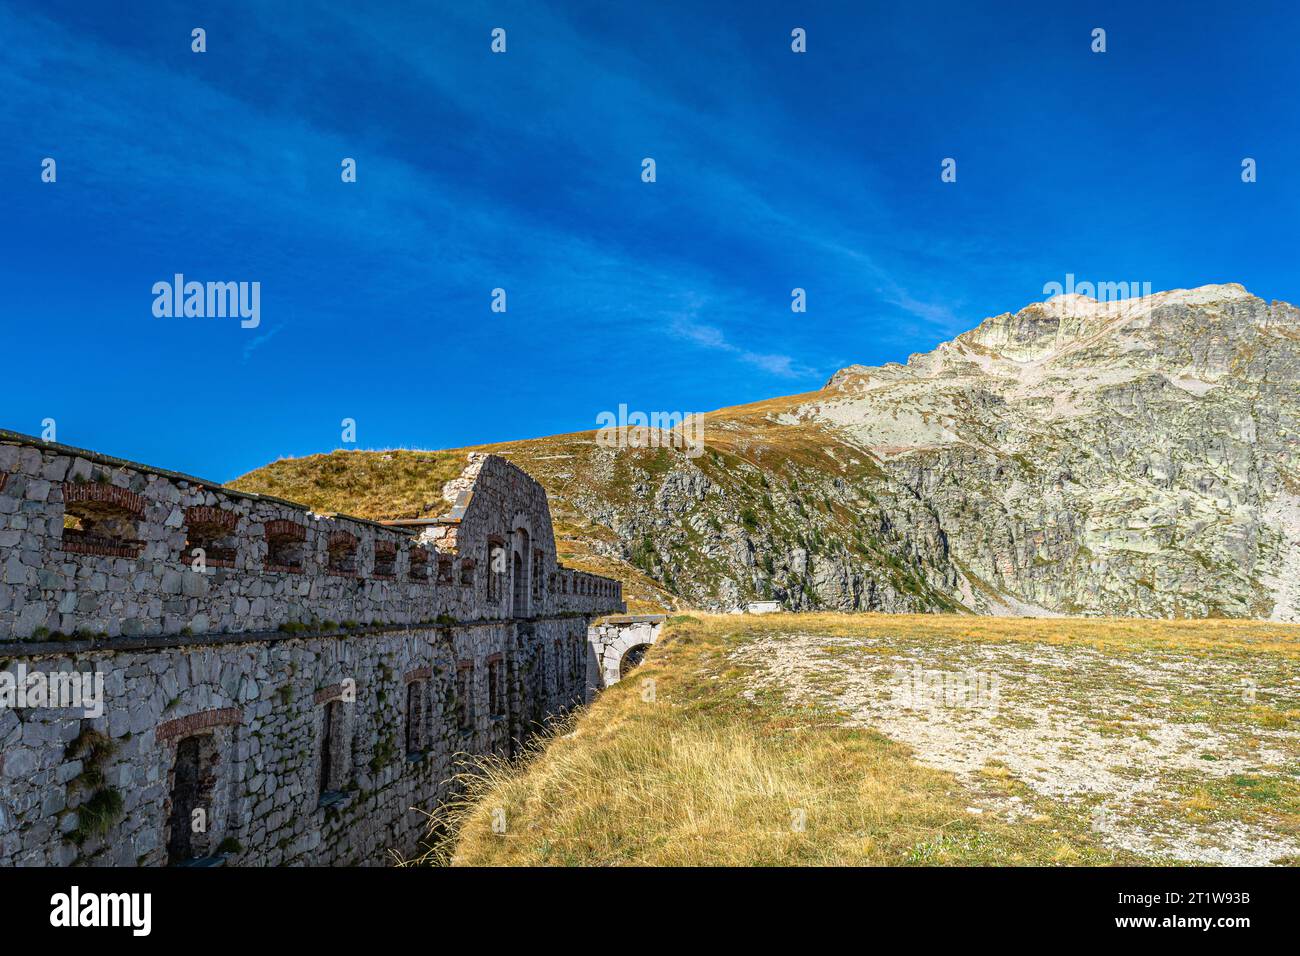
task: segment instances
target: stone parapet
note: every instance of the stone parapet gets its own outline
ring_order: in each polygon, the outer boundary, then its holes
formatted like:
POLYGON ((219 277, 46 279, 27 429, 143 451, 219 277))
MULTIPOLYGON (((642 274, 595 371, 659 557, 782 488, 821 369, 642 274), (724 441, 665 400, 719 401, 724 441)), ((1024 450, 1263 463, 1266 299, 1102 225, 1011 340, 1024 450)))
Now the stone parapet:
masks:
POLYGON ((66 637, 219 633, 269 630, 328 622, 358 625, 537 617, 566 612, 596 614, 622 610, 621 585, 610 579, 564 568, 557 563, 545 492, 536 481, 498 456, 473 455, 460 482, 465 487, 448 517, 415 527, 388 525, 343 515, 321 515, 293 502, 229 489, 188 476, 0 430, 0 643, 66 637), (497 561, 491 560, 489 538, 498 543, 497 561))

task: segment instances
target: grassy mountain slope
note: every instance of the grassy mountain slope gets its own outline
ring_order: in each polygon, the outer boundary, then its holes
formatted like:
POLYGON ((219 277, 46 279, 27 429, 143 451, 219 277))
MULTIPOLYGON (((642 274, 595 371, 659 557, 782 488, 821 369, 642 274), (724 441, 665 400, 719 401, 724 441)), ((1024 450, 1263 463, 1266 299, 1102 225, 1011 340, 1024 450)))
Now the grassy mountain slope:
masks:
POLYGON ((813 422, 778 423, 779 417, 810 397, 799 395, 711 413, 706 419, 707 450, 699 458, 671 448, 611 449, 598 446, 594 431, 447 451, 345 451, 277 461, 231 482, 234 488, 297 500, 319 511, 337 511, 379 520, 425 516, 442 511, 441 486, 458 473, 469 450, 503 455, 539 480, 548 491, 561 559, 566 565, 620 578, 631 610, 656 610, 713 603, 720 593, 726 607, 751 599, 778 599, 802 609, 829 605, 847 607, 864 600, 902 610, 957 609, 947 592, 955 572, 940 548, 919 551, 892 526, 888 511, 920 507, 918 501, 903 502, 871 455, 841 440, 833 428, 813 422))

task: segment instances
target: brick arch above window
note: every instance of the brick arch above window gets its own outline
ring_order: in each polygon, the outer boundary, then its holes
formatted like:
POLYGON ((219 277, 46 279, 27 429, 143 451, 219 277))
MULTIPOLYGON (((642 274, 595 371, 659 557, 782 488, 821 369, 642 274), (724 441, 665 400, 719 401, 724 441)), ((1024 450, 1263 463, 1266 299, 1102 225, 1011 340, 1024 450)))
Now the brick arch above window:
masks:
POLYGON ((323 687, 315 691, 313 695, 314 703, 319 704, 335 700, 355 700, 357 686, 353 678, 347 678, 341 682, 323 687))
POLYGON ((305 540, 306 534, 306 528, 302 525, 286 519, 275 519, 265 523, 265 532, 268 537, 273 536, 291 538, 297 540, 305 540))
POLYGON ((138 558, 145 544, 139 538, 138 523, 144 512, 144 500, 140 495, 118 486, 96 483, 68 483, 63 486, 64 508, 64 525, 61 542, 62 551, 72 554, 132 558, 138 558))
POLYGON ((219 726, 232 726, 242 723, 242 709, 236 706, 199 712, 164 722, 158 725, 155 732, 155 739, 160 742, 183 737, 219 726))
POLYGON ((75 483, 64 484, 64 503, 96 503, 108 505, 127 512, 137 517, 143 516, 145 505, 143 497, 136 493, 118 486, 95 482, 75 483))
POLYGON ((208 506, 193 506, 185 509, 184 516, 186 525, 192 527, 200 526, 232 532, 236 529, 239 517, 234 511, 208 506))

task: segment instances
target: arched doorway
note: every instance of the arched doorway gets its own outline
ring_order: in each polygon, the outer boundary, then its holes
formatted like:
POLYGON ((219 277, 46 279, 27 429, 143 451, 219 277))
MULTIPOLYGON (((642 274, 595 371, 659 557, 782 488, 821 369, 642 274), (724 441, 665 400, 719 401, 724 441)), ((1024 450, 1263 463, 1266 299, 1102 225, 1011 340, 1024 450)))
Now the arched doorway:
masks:
POLYGON ((529 550, 530 540, 528 532, 523 529, 517 529, 514 533, 512 552, 512 617, 530 617, 530 579, 529 550))
POLYGON ((514 583, 513 600, 513 616, 526 616, 526 599, 527 595, 523 562, 520 554, 516 551, 513 556, 513 579, 514 583))
POLYGON ((212 733, 185 736, 177 742, 170 780, 170 805, 168 814, 167 865, 184 864, 211 853, 210 834, 217 828, 212 803, 215 782, 216 747, 212 733), (196 811, 202 815, 203 827, 194 826, 196 811))

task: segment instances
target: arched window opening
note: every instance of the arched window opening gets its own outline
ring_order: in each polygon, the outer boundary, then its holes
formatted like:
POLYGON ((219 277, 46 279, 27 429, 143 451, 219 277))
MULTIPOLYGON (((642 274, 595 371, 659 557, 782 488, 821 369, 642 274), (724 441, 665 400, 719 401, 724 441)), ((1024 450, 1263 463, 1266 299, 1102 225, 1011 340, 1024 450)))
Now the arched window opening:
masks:
POLYGON ((474 666, 472 661, 461 661, 457 667, 457 706, 458 728, 462 733, 468 733, 473 729, 474 721, 473 691, 474 681, 474 666))
POLYGON ((138 537, 138 523, 144 513, 144 501, 140 496, 124 488, 101 483, 71 483, 64 486, 65 509, 62 548, 67 553, 129 558, 138 558, 144 544, 138 537))
POLYGON ((505 542, 500 537, 490 537, 487 543, 487 601, 492 602, 499 602, 503 594, 502 584, 508 570, 506 559, 505 542))
POLYGON ((526 599, 527 591, 523 558, 517 551, 513 555, 513 610, 514 616, 526 616, 526 599))
POLYGON ((626 678, 630 671, 642 662, 650 646, 646 643, 629 648, 624 654, 620 662, 619 672, 620 680, 626 678))
POLYGON ((530 617, 530 604, 529 599, 533 589, 530 579, 537 569, 530 567, 530 534, 524 529, 515 529, 512 550, 512 617, 530 617))
POLYGON ((346 531, 335 531, 330 534, 328 541, 328 558, 327 569, 329 573, 339 575, 355 575, 357 571, 357 558, 358 544, 356 536, 346 531))
POLYGON ((297 573, 302 573, 305 550, 306 528, 288 520, 278 519, 266 523, 266 534, 268 551, 265 566, 267 571, 297 573))
POLYGON ((373 576, 378 579, 391 580, 395 579, 396 573, 396 543, 383 541, 376 541, 373 576))
POLYGON ((414 757, 423 753, 428 747, 428 740, 426 710, 426 683, 421 680, 413 680, 407 686, 406 717, 406 748, 408 757, 414 757))
POLYGON ((453 581, 453 561, 451 557, 441 556, 437 559, 437 584, 451 585, 453 581))
POLYGON ((210 567, 235 568, 237 541, 235 534, 238 518, 234 511, 206 506, 196 506, 185 509, 185 518, 187 538, 181 559, 187 563, 196 558, 195 549, 202 549, 204 563, 210 567))
POLYGON ((492 717, 501 717, 507 714, 505 683, 505 666, 502 654, 495 654, 487 660, 488 670, 489 712, 492 717))
POLYGON ((428 581, 428 553, 423 547, 411 547, 409 553, 408 578, 412 581, 424 582, 428 581))
POLYGON ((328 802, 343 789, 348 757, 348 742, 345 728, 343 703, 339 698, 324 702, 320 739, 320 765, 319 792, 322 802, 328 802))
POLYGON ((542 573, 543 561, 543 552, 539 549, 532 549, 532 556, 530 580, 531 584, 531 597, 534 603, 540 603, 543 591, 543 577, 542 573))

